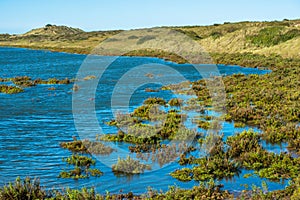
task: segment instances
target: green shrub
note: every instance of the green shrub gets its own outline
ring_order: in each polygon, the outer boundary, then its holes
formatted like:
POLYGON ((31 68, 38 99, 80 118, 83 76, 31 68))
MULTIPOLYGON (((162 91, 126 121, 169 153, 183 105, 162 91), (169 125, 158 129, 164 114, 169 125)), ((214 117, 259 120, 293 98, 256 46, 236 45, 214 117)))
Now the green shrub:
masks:
POLYGON ((7 200, 13 200, 17 199, 20 200, 26 199, 27 200, 44 199, 48 197, 49 197, 49 195, 40 185, 39 181, 37 180, 33 180, 33 182, 30 178, 26 178, 22 181, 19 176, 15 181, 14 183, 10 183, 7 185, 0 188, 0 199, 7 200))

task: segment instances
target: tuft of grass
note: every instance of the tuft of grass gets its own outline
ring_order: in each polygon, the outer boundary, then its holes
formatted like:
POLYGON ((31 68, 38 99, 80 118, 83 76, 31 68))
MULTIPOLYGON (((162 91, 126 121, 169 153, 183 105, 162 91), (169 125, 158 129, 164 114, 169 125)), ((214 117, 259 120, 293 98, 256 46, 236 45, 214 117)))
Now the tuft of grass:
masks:
POLYGON ((140 163, 140 161, 132 159, 130 156, 126 156, 128 157, 125 159, 123 159, 119 158, 116 164, 115 163, 112 167, 113 172, 117 174, 137 174, 144 173, 145 170, 151 170, 151 166, 149 165, 144 164, 140 163))

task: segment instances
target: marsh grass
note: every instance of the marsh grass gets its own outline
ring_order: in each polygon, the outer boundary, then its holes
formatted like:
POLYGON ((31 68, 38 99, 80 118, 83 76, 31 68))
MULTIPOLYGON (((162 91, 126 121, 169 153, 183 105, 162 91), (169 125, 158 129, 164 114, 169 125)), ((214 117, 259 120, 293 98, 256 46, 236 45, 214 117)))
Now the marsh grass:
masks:
POLYGON ((130 156, 126 156, 128 157, 125 159, 123 159, 119 158, 116 164, 115 163, 112 167, 113 172, 117 174, 137 174, 144 173, 145 170, 151 170, 151 166, 149 165, 144 164, 140 163, 140 161, 132 159, 130 156))
POLYGON ((76 180, 77 179, 89 178, 91 176, 99 177, 103 175, 103 171, 102 173, 99 169, 93 169, 89 167, 96 165, 96 160, 95 160, 90 157, 84 155, 74 154, 67 158, 63 158, 63 162, 64 161, 69 165, 73 165, 74 167, 74 169, 68 171, 64 171, 60 172, 59 177, 60 178, 71 178, 76 180))
POLYGON ((78 140, 74 139, 74 141, 68 142, 64 142, 60 143, 60 146, 73 152, 78 153, 94 154, 107 155, 111 154, 114 151, 112 147, 107 146, 100 142, 96 141, 82 140, 78 140))
MULTIPOLYGON (((31 77, 25 76, 16 76, 18 77, 10 78, 0 78, 0 82, 11 82, 15 85, 0 85, 0 93, 13 94, 25 92, 23 88, 31 87, 35 86, 39 84, 70 84, 71 82, 68 78, 61 80, 54 78, 53 78, 46 80, 39 79, 32 80, 31 77)), ((53 87, 50 89, 53 90, 53 87)))
POLYGON ((14 86, 0 85, 0 93, 11 94, 15 94, 24 92, 25 91, 21 88, 16 86, 14 86))

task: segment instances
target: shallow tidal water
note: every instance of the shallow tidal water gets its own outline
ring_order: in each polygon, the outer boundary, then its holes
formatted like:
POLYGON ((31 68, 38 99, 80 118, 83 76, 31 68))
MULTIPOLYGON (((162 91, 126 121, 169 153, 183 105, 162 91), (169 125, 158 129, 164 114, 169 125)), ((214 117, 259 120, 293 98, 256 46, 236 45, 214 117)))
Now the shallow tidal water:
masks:
MULTIPOLYGON (((69 167, 61 159, 68 156, 72 153, 59 147, 60 142, 72 140, 72 136, 79 137, 74 122, 72 107, 72 85, 40 85, 30 88, 26 88, 24 93, 14 94, 15 95, 0 94, 0 185, 4 185, 10 181, 14 181, 17 176, 24 177, 38 177, 42 185, 48 188, 55 188, 59 189, 68 187, 72 188, 93 187, 100 193, 105 193, 106 190, 117 194, 120 190, 124 192, 145 193, 149 186, 155 189, 166 191, 170 185, 176 185, 186 189, 198 184, 194 181, 184 183, 173 178, 168 174, 181 166, 174 162, 158 170, 148 172, 130 177, 123 176, 117 177, 113 174, 110 167, 102 163, 100 159, 112 159, 104 156, 97 160, 96 168, 101 169, 105 174, 99 178, 91 178, 79 180, 57 178, 60 171, 69 167), (54 92, 47 89, 51 87, 55 87, 54 92)), ((16 48, 2 48, 0 50, 0 77, 30 76, 34 79, 39 78, 46 79, 55 77, 59 79, 70 78, 75 78, 80 67, 87 56, 82 55, 16 48)), ((111 105, 111 97, 113 89, 120 78, 134 67, 144 65, 166 65, 177 71, 187 79, 193 81, 202 78, 192 65, 186 64, 181 65, 155 58, 133 57, 120 57, 115 60, 106 70, 100 80, 97 88, 95 98, 86 96, 86 102, 91 101, 95 103, 95 110, 98 121, 104 133, 116 133, 116 128, 105 125, 113 116, 111 105)), ((154 84, 148 84, 137 88, 130 100, 129 111, 142 104, 143 100, 151 96, 159 96, 168 100, 175 96, 168 91, 163 91, 151 93, 145 91, 145 87, 158 88, 162 85, 154 84)), ((243 178, 244 174, 251 173, 243 170, 239 176, 227 181, 223 180, 219 182, 225 185, 224 189, 235 192, 245 189, 244 184, 261 186, 262 179, 255 177, 243 178)), ((227 75, 239 73, 250 74, 264 74, 269 72, 251 68, 244 68, 236 66, 225 66, 219 65, 218 69, 221 74, 227 75)), ((233 123, 224 122, 222 131, 226 137, 252 127, 234 128, 233 123)), ((270 190, 281 189, 288 183, 276 183, 267 181, 270 190)), ((267 149, 277 153, 286 149, 283 147, 264 144, 267 149)), ((180 79, 169 73, 169 78, 177 84, 180 79)), ((86 75, 96 75, 98 71, 96 66, 86 75)), ((84 129, 92 135, 96 135, 88 125, 84 129)), ((119 148, 126 149, 128 144, 116 144, 119 148)), ((97 60, 105 60, 111 57, 97 56, 97 60)), ((118 160, 111 160, 112 164, 118 160)), ((137 74, 138 77, 144 74, 137 74)))

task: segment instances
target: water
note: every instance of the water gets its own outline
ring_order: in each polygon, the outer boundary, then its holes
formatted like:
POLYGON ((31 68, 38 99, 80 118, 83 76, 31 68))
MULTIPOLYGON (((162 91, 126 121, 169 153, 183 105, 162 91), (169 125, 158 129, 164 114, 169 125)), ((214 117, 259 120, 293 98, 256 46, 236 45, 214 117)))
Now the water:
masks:
MULTIPOLYGON (((148 186, 158 189, 167 190, 169 185, 175 185, 185 188, 190 188, 198 183, 193 181, 186 183, 181 182, 171 177, 169 173, 180 167, 177 163, 173 163, 159 170, 149 172, 131 177, 115 177, 110 168, 98 161, 96 167, 104 172, 103 177, 77 180, 58 178, 59 171, 68 167, 61 159, 72 154, 67 150, 60 148, 59 143, 65 141, 71 141, 73 135, 78 136, 72 112, 72 85, 39 85, 32 88, 26 88, 24 93, 10 95, 0 94, 0 186, 19 177, 39 177, 42 185, 52 188, 60 188, 64 187, 77 188, 94 186, 98 192, 103 193, 107 190, 113 193, 117 193, 121 190, 125 192, 132 191, 136 193, 145 193, 148 186), (50 87, 56 87, 54 91, 47 90, 50 87)), ((53 77, 61 79, 67 78, 71 79, 76 77, 78 71, 87 55, 82 55, 16 48, 0 48, 0 77, 29 76, 33 78, 47 79, 53 77)), ((86 104, 95 102, 96 114, 99 124, 103 129, 103 133, 116 133, 116 128, 105 125, 113 116, 111 109, 111 99, 112 91, 121 77, 135 66, 148 65, 165 65, 177 70, 188 80, 196 80, 201 77, 192 66, 187 64, 181 65, 154 58, 132 57, 121 57, 116 60, 105 72, 99 82, 95 99, 86 96, 86 104)), ((131 97, 129 111, 141 104, 143 100, 151 96, 160 96, 168 100, 175 96, 168 91, 147 93, 143 90, 148 87, 159 88, 160 84, 148 84, 137 88, 131 97)), ((225 185, 225 189, 232 191, 245 189, 240 185, 246 183, 252 186, 252 183, 260 185, 261 179, 253 177, 248 179, 235 177, 233 181, 222 181, 225 185)), ((223 66, 218 66, 220 73, 229 75, 234 73, 255 74, 263 74, 268 72, 255 69, 243 68, 235 66, 223 66)), ((249 129, 249 127, 235 129, 232 123, 224 123, 222 128, 226 137, 238 131, 249 129)), ((279 189, 284 185, 275 183, 269 183, 270 190, 279 189)), ((174 75, 164 75, 175 83, 179 81, 174 75)), ((281 151, 282 147, 270 146, 271 151, 277 152, 281 151)), ((87 75, 97 74, 97 67, 93 71, 89 71, 87 75)), ((109 57, 96 57, 101 60, 112 59, 109 57)), ((117 144, 122 148, 126 148, 126 144, 117 144)), ((146 77, 141 73, 139 76, 146 77)), ((100 159, 110 159, 104 157, 100 159)), ((117 161, 112 159, 112 163, 117 161)), ((89 129, 89 126, 83 128, 89 129)))

